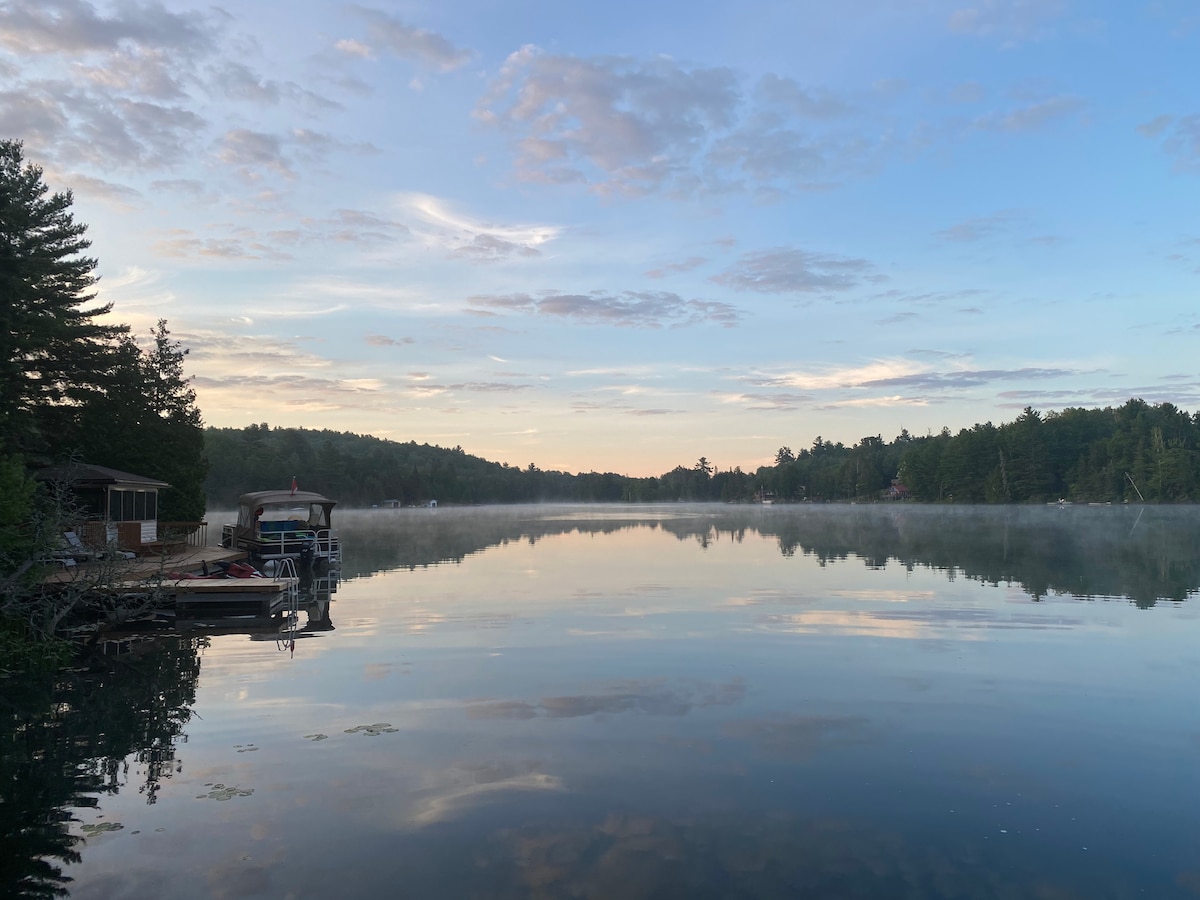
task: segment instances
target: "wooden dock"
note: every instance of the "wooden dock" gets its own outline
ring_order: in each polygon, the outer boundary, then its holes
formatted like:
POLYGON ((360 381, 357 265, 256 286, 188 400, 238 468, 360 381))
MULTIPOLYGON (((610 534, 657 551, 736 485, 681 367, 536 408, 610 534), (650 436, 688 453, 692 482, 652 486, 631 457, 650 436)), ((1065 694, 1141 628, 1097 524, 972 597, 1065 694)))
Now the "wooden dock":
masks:
POLYGON ((246 560, 245 551, 210 546, 196 547, 188 546, 167 555, 143 556, 130 559, 118 558, 98 558, 91 560, 78 560, 70 568, 65 567, 49 575, 45 582, 64 584, 93 577, 102 572, 109 576, 114 576, 123 581, 143 579, 157 575, 178 572, 198 572, 206 566, 210 569, 217 569, 219 563, 246 560))
POLYGON ((171 591, 177 596, 201 597, 209 595, 251 593, 278 594, 299 583, 299 578, 258 578, 186 579, 173 581, 163 580, 162 589, 171 591))
POLYGON ((207 614, 220 611, 243 614, 269 615, 279 611, 293 600, 299 582, 299 578, 226 578, 160 579, 152 577, 147 579, 120 581, 107 589, 113 592, 124 594, 158 594, 164 607, 173 605, 179 611, 203 609, 207 614))

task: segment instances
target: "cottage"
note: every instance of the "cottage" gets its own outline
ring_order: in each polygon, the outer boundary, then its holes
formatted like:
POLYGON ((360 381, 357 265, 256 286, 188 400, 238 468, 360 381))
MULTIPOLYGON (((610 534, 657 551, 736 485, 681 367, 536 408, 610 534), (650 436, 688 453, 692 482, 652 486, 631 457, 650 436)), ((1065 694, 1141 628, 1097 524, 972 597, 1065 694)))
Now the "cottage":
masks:
POLYGON ((170 485, 162 481, 97 465, 72 463, 43 469, 34 475, 37 480, 61 486, 69 491, 81 520, 80 533, 84 543, 91 546, 116 545, 131 551, 158 541, 158 491, 170 485))

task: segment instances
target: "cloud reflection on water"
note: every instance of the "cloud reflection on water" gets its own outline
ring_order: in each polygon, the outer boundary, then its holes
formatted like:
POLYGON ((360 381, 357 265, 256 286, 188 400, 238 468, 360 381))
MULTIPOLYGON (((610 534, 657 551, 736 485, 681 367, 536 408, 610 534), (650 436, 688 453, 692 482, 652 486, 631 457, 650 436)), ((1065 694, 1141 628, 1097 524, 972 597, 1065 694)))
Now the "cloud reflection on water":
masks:
POLYGON ((629 680, 615 684, 602 693, 544 697, 535 702, 519 701, 471 701, 466 706, 467 716, 472 719, 526 719, 541 718, 556 719, 631 713, 655 716, 683 716, 695 709, 713 706, 730 706, 741 702, 747 691, 745 680, 736 678, 727 683, 711 684, 696 680, 671 683, 665 679, 629 680))

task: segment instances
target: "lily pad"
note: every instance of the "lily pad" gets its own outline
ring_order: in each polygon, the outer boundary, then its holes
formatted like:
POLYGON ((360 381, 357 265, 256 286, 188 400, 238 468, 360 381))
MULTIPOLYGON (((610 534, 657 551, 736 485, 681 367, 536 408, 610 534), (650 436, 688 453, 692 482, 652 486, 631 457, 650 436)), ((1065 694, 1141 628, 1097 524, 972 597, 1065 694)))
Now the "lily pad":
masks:
POLYGON ((81 827, 82 832, 87 836, 91 836, 102 833, 123 830, 123 825, 118 822, 103 822, 92 824, 86 824, 81 827))
POLYGON ((225 787, 222 785, 217 785, 207 794, 197 795, 196 799, 211 799, 219 801, 226 801, 235 797, 245 797, 253 794, 253 789, 243 789, 235 786, 231 787, 225 787))

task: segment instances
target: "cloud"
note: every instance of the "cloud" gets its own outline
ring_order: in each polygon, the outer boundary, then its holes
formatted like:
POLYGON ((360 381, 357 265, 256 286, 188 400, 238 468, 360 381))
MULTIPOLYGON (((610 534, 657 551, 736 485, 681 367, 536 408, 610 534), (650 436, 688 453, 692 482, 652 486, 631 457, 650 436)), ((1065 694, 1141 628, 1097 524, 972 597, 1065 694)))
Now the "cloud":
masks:
POLYGON ((1052 247, 1059 246, 1065 243, 1066 239, 1061 236, 1049 234, 1051 235, 1041 235, 1030 238, 1029 243, 1047 247, 1052 247))
POLYGON ((875 360, 859 366, 835 367, 806 371, 758 372, 740 376, 739 380, 760 389, 757 393, 731 395, 726 402, 755 403, 751 408, 764 408, 776 396, 783 397, 777 405, 791 408, 803 405, 818 409, 929 404, 953 395, 1000 382, 1044 381, 1081 375, 1078 369, 1030 366, 1011 369, 991 369, 971 368, 965 365, 939 369, 907 358, 875 360))
POLYGON ((462 391, 480 393, 511 393, 535 389, 533 384, 516 384, 505 382, 461 382, 445 386, 448 391, 462 391))
POLYGON ((952 32, 980 37, 1000 37, 1009 42, 1042 38, 1050 33, 1049 23, 1066 12, 1066 0, 976 0, 973 6, 956 8, 950 15, 947 26, 952 32))
POLYGON ((841 118, 853 112, 853 108, 844 95, 821 87, 805 87, 791 79, 769 73, 761 78, 755 89, 758 99, 769 105, 781 108, 797 117, 824 120, 841 118))
POLYGON ((1028 405, 1049 404, 1061 407, 1082 406, 1120 405, 1131 398, 1138 398, 1152 404, 1171 403, 1181 408, 1193 408, 1200 404, 1200 381, 1185 381, 1166 385, 1144 385, 1130 384, 1113 388, 1088 388, 1057 390, 1015 390, 998 393, 997 397, 1005 402, 998 404, 1003 409, 1022 409, 1028 405))
MULTIPOLYGON (((263 129, 234 128, 217 138, 207 116, 222 117, 225 111, 208 102, 235 100, 261 107, 298 104, 310 112, 338 108, 338 104, 294 83, 264 77, 245 61, 255 41, 231 32, 235 17, 218 10, 201 13, 169 11, 161 2, 117 2, 104 11, 85 0, 11 0, 0 5, 0 48, 6 48, 22 63, 6 73, 6 90, 0 93, 0 116, 10 133, 20 134, 31 154, 47 164, 84 170, 87 175, 101 176, 111 172, 176 168, 198 159, 197 148, 217 144, 219 157, 264 160, 264 147, 248 147, 248 139, 263 129)), ((295 132, 286 141, 297 153, 290 162, 277 153, 271 160, 279 172, 294 171, 294 162, 320 158, 303 154, 305 132, 295 132)), ((251 168, 239 168, 238 175, 252 174, 251 168)), ((336 149, 358 149, 337 144, 336 149)))
POLYGON ((1169 116, 1160 116, 1138 128, 1139 132, 1149 138, 1155 139, 1162 137, 1162 149, 1166 154, 1174 159, 1174 171, 1181 174, 1200 174, 1200 113, 1177 117, 1169 116))
POLYGON ((914 312, 909 311, 896 313, 878 320, 876 320, 876 324, 886 326, 899 324, 916 320, 921 318, 921 314, 914 312))
POLYGON ((1016 210, 1006 210, 987 216, 971 218, 937 232, 936 236, 946 241, 955 242, 976 242, 996 235, 1005 231, 1022 218, 1016 210))
POLYGON ((426 194, 406 194, 397 198, 396 202, 402 213, 411 220, 414 234, 428 244, 441 247, 454 256, 480 262, 490 262, 513 257, 530 257, 539 255, 543 246, 556 238, 561 230, 558 226, 530 224, 508 224, 486 221, 456 210, 446 200, 426 194))
POLYGON ((997 381, 1024 380, 1042 380, 1067 377, 1080 374, 1077 370, 1054 368, 1027 367, 1019 369, 963 370, 916 373, 865 380, 855 386, 866 388, 890 388, 901 387, 930 392, 936 392, 980 386, 997 381))
POLYGON ((63 173, 53 172, 47 174, 49 182, 63 188, 71 189, 78 197, 99 200, 121 210, 128 210, 133 208, 135 204, 142 196, 136 189, 117 183, 77 173, 63 173))
POLYGON ((147 46, 170 48, 178 53, 210 47, 215 35, 209 17, 196 13, 175 13, 156 2, 126 3, 118 5, 115 15, 106 17, 85 0, 9 0, 0 11, 0 45, 20 54, 60 54, 75 55, 85 51, 116 50, 127 42, 147 46))
POLYGON ((526 135, 518 144, 517 173, 523 180, 556 183, 575 181, 593 182, 618 193, 639 193, 656 189, 685 172, 711 130, 731 127, 741 97, 734 72, 725 68, 687 68, 665 57, 642 61, 626 57, 583 58, 545 53, 529 44, 509 57, 475 110, 477 118, 486 123, 505 127, 526 135))
POLYGON ((102 65, 89 66, 83 63, 75 63, 75 72, 100 89, 128 93, 160 100, 181 100, 186 96, 180 73, 174 71, 176 64, 167 50, 144 48, 134 46, 108 56, 102 65))
POLYGON ((365 59, 370 59, 374 58, 374 53, 369 46, 359 41, 352 39, 343 39, 336 42, 334 46, 337 51, 344 54, 365 59))
POLYGON ((903 93, 904 84, 886 83, 858 96, 768 73, 748 91, 739 76, 728 68, 687 66, 669 58, 583 57, 548 53, 530 44, 511 55, 476 106, 477 119, 514 136, 516 178, 546 184, 581 184, 600 194, 635 196, 661 191, 677 197, 748 190, 767 201, 790 191, 828 190, 848 176, 873 173, 894 153, 920 150, 919 128, 904 133, 886 113, 886 106, 903 93))
POLYGON ((372 346, 396 346, 414 344, 416 340, 411 337, 407 337, 396 339, 382 335, 370 334, 364 338, 364 342, 372 346))
POLYGON ((1058 95, 1004 112, 994 112, 976 118, 972 124, 976 129, 987 131, 1014 132, 1033 131, 1073 116, 1081 112, 1087 105, 1083 99, 1072 95, 1058 95))
POLYGON ((596 291, 586 294, 565 294, 550 292, 538 294, 479 295, 468 298, 468 303, 480 309, 571 319, 587 324, 601 324, 643 328, 678 327, 709 323, 732 327, 740 321, 741 315, 733 305, 715 301, 687 300, 672 292, 627 292, 616 294, 596 291))
POLYGON ((259 240, 234 237, 212 237, 202 238, 185 229, 177 229, 172 232, 172 236, 156 242, 151 249, 157 256, 178 259, 201 258, 218 258, 230 260, 290 260, 291 255, 259 240))
POLYGON ((531 257, 541 255, 539 250, 534 247, 512 241, 490 234, 478 234, 468 243, 452 250, 453 255, 483 262, 494 261, 519 256, 531 257))
POLYGON ((147 101, 97 95, 63 82, 42 80, 20 83, 12 90, 0 92, 0 117, 9 133, 20 134, 34 153, 45 160, 67 166, 91 165, 104 169, 142 170, 170 165, 186 157, 204 123, 199 116, 188 110, 147 101))
POLYGON ((764 199, 774 199, 774 194, 785 190, 822 191, 838 186, 839 180, 850 175, 867 174, 875 170, 891 145, 891 138, 886 132, 882 138, 866 135, 855 129, 838 132, 817 132, 795 127, 788 118, 768 111, 749 116, 737 130, 716 139, 703 162, 708 186, 715 190, 737 189, 744 178, 761 191, 764 199))
POLYGON ((276 106, 284 100, 291 100, 324 110, 340 109, 340 105, 300 86, 292 81, 278 81, 264 77, 242 62, 231 60, 223 60, 211 68, 211 84, 227 98, 263 106, 276 106))
POLYGON ((692 270, 708 262, 708 258, 694 256, 680 262, 665 264, 655 269, 650 270, 645 273, 647 277, 654 279, 660 279, 672 274, 681 274, 692 270))
POLYGON ((760 411, 776 411, 783 412, 792 411, 811 405, 815 399, 814 395, 810 394, 783 392, 773 393, 744 393, 724 395, 721 402, 728 404, 738 404, 749 410, 760 411))
POLYGON ((364 154, 376 152, 371 144, 349 144, 327 134, 307 129, 294 129, 289 132, 275 134, 246 129, 232 129, 220 137, 214 147, 215 157, 244 179, 250 181, 260 181, 265 173, 270 172, 289 180, 296 177, 295 163, 297 159, 312 163, 321 163, 337 152, 364 154))
POLYGON ((1163 114, 1137 127, 1137 131, 1144 136, 1151 139, 1157 138, 1164 133, 1174 120, 1174 116, 1163 114))
MULTIPOLYGON (((368 37, 371 47, 382 47, 395 56, 443 71, 450 71, 466 64, 471 58, 470 52, 456 47, 444 37, 436 33, 408 25, 382 11, 361 7, 351 7, 367 23, 368 37)), ((355 41, 341 41, 337 46, 342 52, 362 56, 361 48, 365 46, 355 41)))
POLYGON ((808 252, 795 248, 782 247, 769 250, 744 254, 734 266, 722 273, 712 277, 712 281, 739 291, 752 291, 764 293, 804 293, 847 290, 867 280, 875 280, 874 268, 867 260, 808 252))
POLYGON ((235 129, 225 133, 219 141, 216 151, 217 158, 223 163, 239 170, 248 177, 255 177, 256 170, 267 169, 291 178, 293 173, 283 154, 283 143, 278 136, 246 129, 235 129))
POLYGON ((986 96, 986 89, 977 81, 967 81, 958 85, 949 92, 948 98, 951 102, 961 104, 969 104, 981 102, 986 96))
MULTIPOLYGON (((962 289, 954 291, 940 291, 917 293, 908 293, 898 290, 891 290, 873 296, 869 299, 927 307, 942 306, 964 300, 987 296, 989 292, 982 289, 962 289)), ((913 355, 932 354, 938 351, 912 351, 913 355)), ((958 354, 942 354, 946 356, 958 356, 958 354)))

